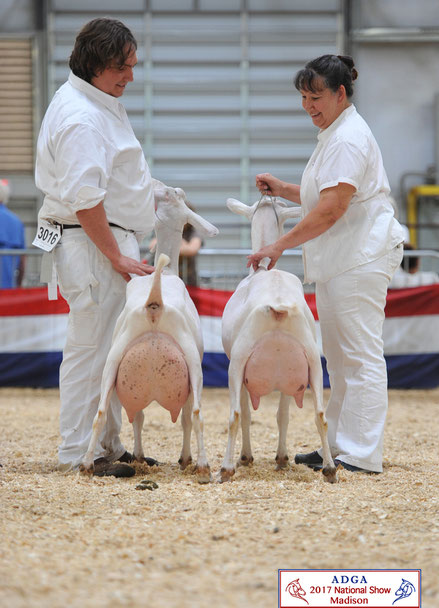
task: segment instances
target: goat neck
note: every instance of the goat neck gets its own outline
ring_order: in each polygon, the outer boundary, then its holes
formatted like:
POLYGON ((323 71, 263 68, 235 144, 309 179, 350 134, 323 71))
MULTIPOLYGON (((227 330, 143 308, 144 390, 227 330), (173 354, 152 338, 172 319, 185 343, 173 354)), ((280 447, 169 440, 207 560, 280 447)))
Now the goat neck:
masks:
POLYGON ((282 228, 283 224, 276 209, 275 204, 270 201, 262 204, 256 207, 251 220, 251 235, 252 251, 257 252, 262 248, 275 242, 282 234, 282 228))
POLYGON ((170 224, 171 220, 162 214, 160 214, 161 205, 159 205, 156 213, 155 230, 157 240, 154 265, 157 266, 161 254, 165 254, 169 257, 170 261, 168 268, 170 273, 178 275, 178 266, 184 222, 179 225, 175 224, 170 224))

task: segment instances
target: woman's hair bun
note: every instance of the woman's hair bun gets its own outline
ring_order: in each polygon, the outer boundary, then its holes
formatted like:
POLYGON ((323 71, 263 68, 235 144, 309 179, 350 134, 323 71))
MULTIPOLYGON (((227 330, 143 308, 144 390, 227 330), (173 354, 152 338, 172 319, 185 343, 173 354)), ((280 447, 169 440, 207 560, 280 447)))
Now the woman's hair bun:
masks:
POLYGON ((352 57, 348 56, 337 55, 338 59, 344 63, 349 69, 351 74, 352 81, 356 80, 358 76, 358 72, 355 67, 354 64, 352 57))

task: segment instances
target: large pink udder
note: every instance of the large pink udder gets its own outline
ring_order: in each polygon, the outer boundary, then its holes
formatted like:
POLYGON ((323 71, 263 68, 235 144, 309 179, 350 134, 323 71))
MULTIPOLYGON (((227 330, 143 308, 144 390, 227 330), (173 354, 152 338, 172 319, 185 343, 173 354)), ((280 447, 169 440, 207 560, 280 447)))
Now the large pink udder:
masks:
POLYGON ((244 372, 244 383, 250 395, 254 409, 257 409, 261 397, 270 393, 275 390, 294 397, 298 406, 302 407, 304 393, 307 387, 309 379, 309 366, 303 346, 288 333, 277 330, 263 335, 256 344, 246 364, 244 372))
POLYGON ((176 342, 168 334, 153 332, 147 334, 129 348, 123 357, 119 367, 116 382, 116 392, 128 415, 128 419, 132 422, 136 413, 144 408, 154 400, 170 412, 172 421, 176 421, 182 407, 188 398, 190 387, 188 368, 182 352, 176 342))

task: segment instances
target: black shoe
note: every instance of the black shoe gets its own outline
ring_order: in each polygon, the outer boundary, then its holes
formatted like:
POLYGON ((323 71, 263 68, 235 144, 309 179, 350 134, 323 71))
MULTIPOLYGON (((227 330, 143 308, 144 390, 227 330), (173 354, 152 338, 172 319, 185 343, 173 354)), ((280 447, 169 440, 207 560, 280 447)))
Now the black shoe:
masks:
POLYGON ((319 455, 317 451, 312 451, 314 452, 303 454, 295 454, 295 464, 303 464, 311 468, 316 471, 322 469, 323 463, 323 458, 319 455))
MULTIPOLYGON (((134 456, 130 453, 128 451, 124 451, 126 452, 119 458, 118 457, 118 462, 126 463, 130 463, 134 461, 134 456)), ((158 461, 152 458, 147 457, 143 457, 145 462, 149 466, 156 466, 160 465, 158 461)))
POLYGON ((135 475, 135 469, 127 464, 123 463, 111 463, 105 458, 100 458, 94 461, 94 468, 93 475, 101 477, 106 476, 113 476, 119 478, 127 477, 131 477, 135 475))
POLYGON ((358 472, 368 474, 379 474, 379 472, 367 470, 344 462, 338 459, 335 459, 334 462, 335 467, 341 466, 344 469, 351 472, 358 472))

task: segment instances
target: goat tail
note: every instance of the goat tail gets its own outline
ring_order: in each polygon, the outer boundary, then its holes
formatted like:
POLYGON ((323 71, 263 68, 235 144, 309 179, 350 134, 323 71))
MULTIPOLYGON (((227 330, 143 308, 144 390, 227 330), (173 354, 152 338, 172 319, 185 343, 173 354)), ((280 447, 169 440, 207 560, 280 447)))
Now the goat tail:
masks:
POLYGON ((148 319, 153 323, 157 321, 161 314, 163 308, 163 304, 161 288, 161 277, 163 268, 170 263, 170 258, 166 255, 162 253, 159 258, 153 277, 153 281, 149 295, 145 305, 148 319))
POLYGON ((268 305, 265 311, 276 321, 282 321, 286 319, 291 316, 296 316, 299 312, 299 308, 296 304, 290 305, 286 305, 280 304, 272 306, 268 305))

